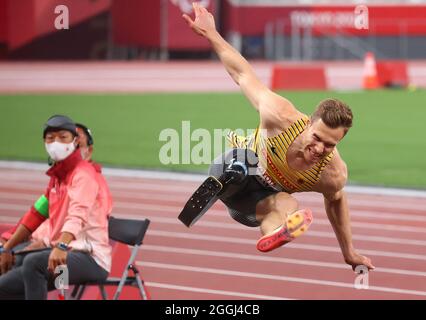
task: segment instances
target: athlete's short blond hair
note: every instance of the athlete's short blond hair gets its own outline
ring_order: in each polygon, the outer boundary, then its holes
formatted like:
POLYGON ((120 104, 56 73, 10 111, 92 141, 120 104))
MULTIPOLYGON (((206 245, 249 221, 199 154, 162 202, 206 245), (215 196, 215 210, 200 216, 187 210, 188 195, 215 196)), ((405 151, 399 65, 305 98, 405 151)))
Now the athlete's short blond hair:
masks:
POLYGON ((314 122, 320 118, 328 127, 333 128, 337 128, 341 127, 345 128, 345 133, 352 127, 353 115, 351 110, 348 105, 341 101, 337 99, 333 99, 329 98, 320 102, 315 111, 311 116, 311 121, 314 122))

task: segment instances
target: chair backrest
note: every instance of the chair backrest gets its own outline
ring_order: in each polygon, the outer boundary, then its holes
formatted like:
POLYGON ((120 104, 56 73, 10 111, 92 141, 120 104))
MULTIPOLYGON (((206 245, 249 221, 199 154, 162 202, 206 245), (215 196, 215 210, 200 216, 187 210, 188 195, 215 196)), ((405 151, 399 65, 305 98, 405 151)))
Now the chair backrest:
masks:
POLYGON ((115 218, 111 216, 109 219, 109 238, 113 240, 118 241, 130 245, 141 245, 146 232, 150 223, 149 219, 138 220, 128 219, 115 218))

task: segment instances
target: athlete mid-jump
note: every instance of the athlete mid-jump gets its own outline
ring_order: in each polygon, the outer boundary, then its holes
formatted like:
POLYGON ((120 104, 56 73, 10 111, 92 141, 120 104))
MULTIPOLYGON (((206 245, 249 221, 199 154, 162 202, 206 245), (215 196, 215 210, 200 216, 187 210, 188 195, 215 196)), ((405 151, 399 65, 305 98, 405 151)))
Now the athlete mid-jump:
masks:
POLYGON ((216 30, 214 18, 206 9, 194 3, 195 20, 184 13, 183 18, 194 31, 208 40, 228 72, 260 115, 260 124, 254 134, 246 138, 230 134, 230 140, 234 149, 218 157, 210 167, 210 176, 189 200, 179 217, 189 227, 218 199, 223 201, 234 219, 248 226, 260 226, 262 235, 257 244, 257 248, 263 252, 272 250, 295 239, 306 231, 313 219, 310 209, 299 209, 297 200, 290 194, 296 192, 314 191, 323 194, 326 213, 337 237, 345 262, 354 268, 359 265, 364 265, 370 269, 374 268, 370 259, 357 253, 353 246, 347 197, 343 189, 347 180, 347 168, 336 147, 346 134, 352 125, 352 112, 346 104, 336 99, 328 99, 321 101, 313 114, 309 117, 296 109, 290 101, 273 92, 260 82, 249 63, 230 44, 226 42, 216 30), (255 175, 247 173, 253 167, 257 167, 255 175))

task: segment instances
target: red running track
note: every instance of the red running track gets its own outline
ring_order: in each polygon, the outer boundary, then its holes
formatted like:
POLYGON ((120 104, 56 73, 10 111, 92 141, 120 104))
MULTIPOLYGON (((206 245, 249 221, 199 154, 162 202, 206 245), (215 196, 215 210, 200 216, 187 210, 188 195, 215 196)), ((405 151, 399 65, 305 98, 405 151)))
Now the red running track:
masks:
MULTIPOLYGON (((261 253, 255 250, 256 241, 260 235, 257 228, 248 228, 230 219, 222 203, 218 203, 191 229, 186 228, 177 218, 181 208, 198 184, 195 180, 183 181, 173 178, 125 177, 114 174, 107 177, 114 199, 114 216, 134 218, 147 217, 152 221, 145 243, 140 250, 137 260, 153 299, 426 299, 426 196, 389 196, 349 192, 354 244, 358 250, 372 259, 377 269, 369 274, 368 289, 357 289, 353 286, 357 275, 344 263, 336 240, 323 208, 321 196, 314 194, 296 194, 302 207, 310 207, 314 213, 314 221, 309 231, 292 243, 270 253, 261 253)), ((15 223, 43 191, 47 181, 41 169, 26 170, 5 168, 0 168, 0 223, 15 223)))

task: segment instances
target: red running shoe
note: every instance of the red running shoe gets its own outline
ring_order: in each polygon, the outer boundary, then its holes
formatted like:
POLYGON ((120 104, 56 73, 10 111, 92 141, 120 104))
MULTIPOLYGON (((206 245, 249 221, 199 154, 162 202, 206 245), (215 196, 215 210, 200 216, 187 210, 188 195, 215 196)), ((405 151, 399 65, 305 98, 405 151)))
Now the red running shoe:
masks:
POLYGON ((312 213, 311 209, 303 209, 295 212, 286 218, 286 222, 282 226, 278 228, 270 234, 262 237, 258 240, 257 245, 257 249, 262 252, 267 252, 277 248, 293 240, 301 235, 306 232, 313 220, 312 213))

